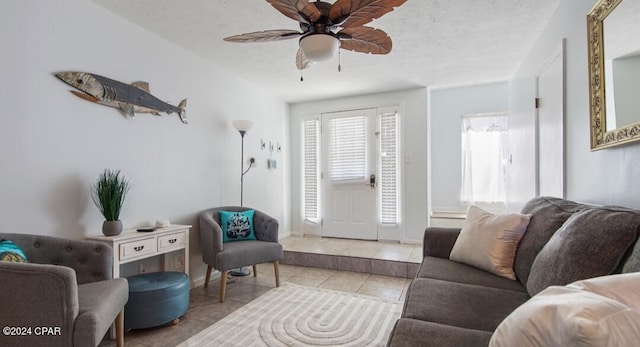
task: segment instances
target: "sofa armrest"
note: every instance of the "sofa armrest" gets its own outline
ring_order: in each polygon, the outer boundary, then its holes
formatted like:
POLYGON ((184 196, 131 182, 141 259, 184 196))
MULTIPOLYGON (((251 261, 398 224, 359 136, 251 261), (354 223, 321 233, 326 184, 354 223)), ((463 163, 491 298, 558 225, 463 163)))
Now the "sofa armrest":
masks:
POLYGON ((208 264, 215 264, 216 254, 223 250, 223 239, 221 226, 216 221, 214 218, 214 214, 217 209, 209 209, 200 213, 199 218, 199 222, 201 246, 203 254, 203 260, 208 264))
POLYGON ((448 259, 451 251, 462 228, 429 227, 425 229, 423 245, 423 257, 430 256, 441 258, 448 259))
POLYGON ((79 311, 78 290, 75 270, 68 267, 42 264, 0 262, 0 301, 4 306, 12 308, 0 310, 0 326, 29 327, 60 327, 61 334, 57 336, 38 336, 34 334, 18 338, 0 333, 0 346, 6 346, 15 345, 17 340, 24 346, 46 345, 51 346, 71 346, 75 321, 79 311))
POLYGON ((255 210, 254 217, 254 229, 257 239, 261 241, 274 242, 278 242, 278 231, 279 225, 278 221, 274 218, 258 210, 255 210))
POLYGON ((0 238, 11 240, 19 246, 24 252, 30 263, 59 265, 68 267, 75 270, 78 284, 88 283, 98 281, 112 279, 113 253, 110 246, 102 242, 87 240, 77 240, 43 235, 8 233, 0 233, 0 238))

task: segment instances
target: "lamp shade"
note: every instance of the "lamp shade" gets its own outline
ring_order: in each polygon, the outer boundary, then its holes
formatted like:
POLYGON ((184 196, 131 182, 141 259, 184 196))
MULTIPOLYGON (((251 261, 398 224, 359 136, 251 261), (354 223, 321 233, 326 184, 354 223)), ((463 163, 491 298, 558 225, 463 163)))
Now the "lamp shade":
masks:
POLYGON ((251 121, 247 120, 234 120, 233 119, 232 124, 235 129, 240 132, 246 132, 251 129, 251 128, 253 124, 251 121))
POLYGON ((324 33, 319 33, 315 34, 310 34, 303 37, 299 40, 299 45, 306 58, 314 62, 326 61, 332 58, 338 49, 340 44, 339 39, 332 35, 324 33))

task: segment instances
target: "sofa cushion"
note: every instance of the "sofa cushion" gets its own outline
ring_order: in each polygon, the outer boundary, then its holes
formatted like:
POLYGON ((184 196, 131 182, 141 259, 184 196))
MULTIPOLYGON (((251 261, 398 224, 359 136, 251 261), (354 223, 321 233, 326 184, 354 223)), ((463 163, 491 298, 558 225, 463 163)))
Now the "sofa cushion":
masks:
POLYGON ((467 217, 450 255, 451 260, 467 264, 513 280, 517 279, 513 270, 513 265, 517 247, 525 231, 531 216, 523 214, 508 214, 496 215, 471 204, 467 213, 467 217))
POLYGON ((468 329, 489 331, 493 332, 502 320, 506 317, 517 307, 530 298, 526 292, 521 292, 509 290, 423 278, 416 278, 410 284, 405 301, 402 317, 421 320, 468 329))
POLYGON ((611 274, 616 269, 627 250, 636 239, 637 232, 640 225, 640 216, 637 211, 620 208, 592 208, 574 213, 552 237, 535 259, 527 283, 527 291, 533 296, 549 286, 554 285, 565 285, 579 280, 611 274))
POLYGON ((546 289, 518 308, 501 323, 491 339, 490 347, 522 346, 556 347, 573 346, 635 346, 640 338, 640 311, 638 311, 640 296, 637 289, 640 284, 640 273, 606 276, 578 282, 563 287, 553 286, 546 289))
POLYGON ((470 347, 487 347, 492 332, 468 329, 413 319, 405 318, 401 318, 396 323, 388 344, 391 347, 396 346, 409 347, 413 346, 428 347, 457 347, 461 346, 470 347))
POLYGON ((245 266, 252 265, 269 261, 283 260, 283 249, 282 245, 276 242, 269 242, 249 240, 247 241, 225 243, 223 251, 216 254, 216 269, 220 271, 225 271, 245 266))
POLYGON ((634 246, 627 259, 625 259, 621 272, 626 273, 636 272, 640 272, 640 242, 636 242, 634 246))
POLYGON ((514 270, 519 281, 526 287, 531 267, 537 255, 553 235, 573 213, 585 207, 585 206, 574 202, 552 197, 540 197, 530 200, 523 208, 521 213, 532 215, 525 233, 519 245, 514 262, 514 270))
POLYGON ((418 278, 427 278, 463 283, 524 292, 526 289, 520 282, 511 280, 468 265, 436 257, 426 256, 423 260, 416 276, 418 278))
POLYGON ((112 324, 118 314, 123 308, 128 300, 129 294, 127 278, 117 278, 115 279, 95 282, 78 285, 78 293, 79 309, 78 316, 75 323, 73 334, 74 345, 81 346, 97 346, 100 342, 112 324))

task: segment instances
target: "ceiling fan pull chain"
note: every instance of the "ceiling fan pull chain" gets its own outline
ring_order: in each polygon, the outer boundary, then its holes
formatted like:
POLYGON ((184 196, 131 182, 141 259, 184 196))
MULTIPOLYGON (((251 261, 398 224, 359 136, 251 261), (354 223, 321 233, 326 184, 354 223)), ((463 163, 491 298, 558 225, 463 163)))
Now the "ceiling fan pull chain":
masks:
POLYGON ((341 72, 341 49, 338 49, 338 61, 339 59, 338 68, 338 72, 341 72))
POLYGON ((301 68, 300 73, 301 73, 300 82, 303 82, 304 80, 303 75, 303 71, 301 68))

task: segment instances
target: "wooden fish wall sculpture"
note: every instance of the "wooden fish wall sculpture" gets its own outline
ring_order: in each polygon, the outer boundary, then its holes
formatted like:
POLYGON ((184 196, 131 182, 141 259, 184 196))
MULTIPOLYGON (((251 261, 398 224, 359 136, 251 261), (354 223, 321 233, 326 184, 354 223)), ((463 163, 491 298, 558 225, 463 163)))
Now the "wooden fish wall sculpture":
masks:
POLYGON ((184 124, 188 124, 185 110, 187 99, 182 100, 177 107, 162 101, 150 94, 148 82, 135 82, 130 85, 91 73, 67 71, 54 74, 59 79, 83 92, 70 91, 75 95, 86 100, 100 104, 121 109, 128 117, 135 118, 135 113, 149 113, 160 116, 160 112, 169 114, 173 113, 177 113, 184 124))

